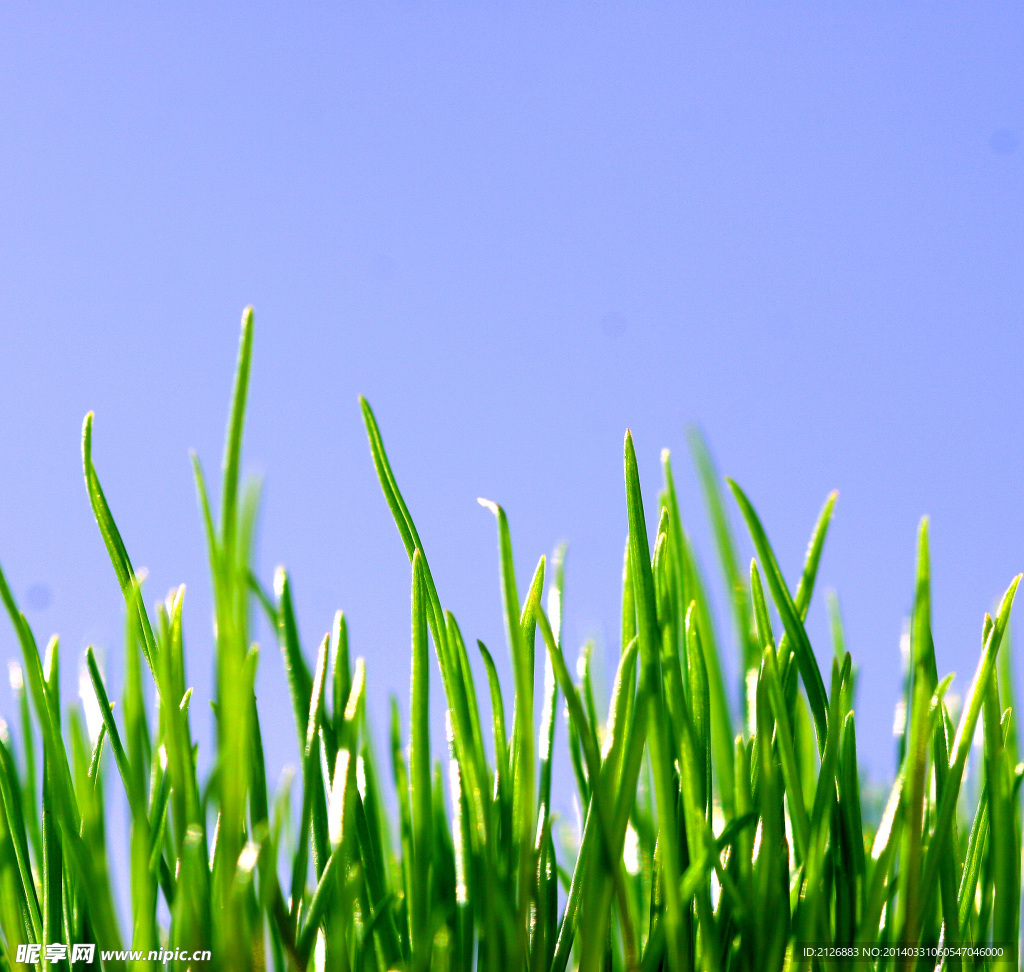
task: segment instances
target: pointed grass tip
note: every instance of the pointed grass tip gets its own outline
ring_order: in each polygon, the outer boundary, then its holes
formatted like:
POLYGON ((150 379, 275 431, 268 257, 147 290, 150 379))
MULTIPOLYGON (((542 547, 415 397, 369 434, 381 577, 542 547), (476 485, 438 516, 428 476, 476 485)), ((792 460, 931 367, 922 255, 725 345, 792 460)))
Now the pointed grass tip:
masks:
POLYGON ((365 396, 359 393, 358 398, 358 402, 365 421, 373 422, 372 424, 376 425, 375 415, 369 402, 365 396))
MULTIPOLYGON (((637 462, 635 447, 631 430, 627 428, 624 438, 624 444, 623 448, 624 460, 627 470, 636 468, 637 462)), ((628 471, 626 479, 630 478, 628 471)))
POLYGON ((283 565, 280 565, 275 568, 273 582, 273 586, 276 597, 281 598, 287 584, 287 571, 283 565))
POLYGON ((94 410, 89 410, 84 417, 82 427, 82 443, 83 461, 88 462, 91 454, 91 445, 92 429, 94 418, 94 410))
POLYGON ((486 508, 492 512, 496 516, 498 516, 500 512, 500 506, 492 501, 478 496, 477 501, 481 506, 486 508))

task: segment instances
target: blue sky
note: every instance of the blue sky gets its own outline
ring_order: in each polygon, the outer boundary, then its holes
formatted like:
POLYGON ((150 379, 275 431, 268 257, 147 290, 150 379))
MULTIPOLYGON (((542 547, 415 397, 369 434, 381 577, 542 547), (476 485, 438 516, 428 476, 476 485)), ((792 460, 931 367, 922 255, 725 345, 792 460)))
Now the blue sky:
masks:
MULTIPOLYGON (((135 563, 148 568, 151 601, 184 580, 190 669, 201 698, 210 694, 210 596, 187 449, 217 469, 242 306, 255 304, 257 328, 246 467, 266 477, 258 569, 268 582, 278 562, 292 570, 305 645, 310 654, 339 606, 349 614, 354 652, 368 658, 371 708, 383 717, 388 692, 408 692, 408 563, 375 482, 356 401, 361 392, 373 403, 444 599, 464 628, 504 658, 493 518, 474 502, 482 494, 507 507, 524 585, 537 556, 569 540, 567 630, 571 647, 592 635, 614 655, 625 514, 621 448, 626 427, 635 434, 650 510, 655 503, 661 447, 674 450, 685 515, 728 621, 683 432, 694 421, 706 430, 719 463, 754 499, 789 577, 795 580, 811 525, 829 489, 841 491, 820 582, 838 591, 860 677, 861 756, 875 775, 891 774, 901 626, 912 596, 915 529, 921 513, 932 515, 936 649, 940 670, 970 675, 977 657, 982 616, 1024 564, 1021 415, 1024 14, 1013 4, 479 4, 445 5, 8 5, 0 13, 0 560, 39 637, 61 632, 70 692, 83 648, 96 643, 116 680, 122 623, 119 593, 87 504, 78 455, 82 416, 96 409, 96 464, 135 563)), ((264 629, 261 693, 274 765, 295 759, 279 654, 264 629)), ((829 657, 821 597, 808 621, 820 658, 829 657)), ((17 652, 7 624, 0 628, 0 657, 17 652)))

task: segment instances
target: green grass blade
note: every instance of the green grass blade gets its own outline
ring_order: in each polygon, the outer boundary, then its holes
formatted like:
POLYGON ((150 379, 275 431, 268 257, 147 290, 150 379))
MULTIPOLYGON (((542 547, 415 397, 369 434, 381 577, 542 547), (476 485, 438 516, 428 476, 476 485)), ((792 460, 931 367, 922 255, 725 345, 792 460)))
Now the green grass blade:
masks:
POLYGON ((506 727, 503 698, 498 673, 491 654, 484 643, 478 639, 477 645, 484 663, 490 691, 494 750, 495 756, 495 786, 498 791, 504 792, 509 771, 508 737, 506 727))
MULTIPOLYGON (((436 589, 430 570, 423 545, 404 499, 399 489, 387 456, 378 424, 368 402, 361 395, 359 401, 367 433, 376 472, 411 563, 415 551, 419 548, 424 558, 424 570, 431 607, 430 623, 436 646, 444 644, 444 619, 436 589)), ((438 647, 439 652, 443 657, 447 654, 438 647)))
POLYGON ((732 612, 745 669, 757 668, 760 663, 761 647, 755 638, 746 584, 722 492, 720 474, 716 468, 705 438, 697 427, 690 426, 688 437, 691 453, 698 473, 712 525, 716 546, 730 598, 732 612))
POLYGON ((813 893, 822 887, 826 877, 826 846, 832 829, 833 813, 839 787, 838 766, 843 725, 843 686, 849 678, 852 664, 848 654, 840 667, 838 658, 833 661, 832 690, 830 694, 829 735, 822 758, 809 823, 808 859, 804 871, 804 881, 809 893, 804 896, 802 920, 805 933, 809 939, 821 941, 830 938, 829 917, 825 895, 813 893))
MULTIPOLYGON (((451 705, 448 714, 454 730, 457 718, 463 720, 465 727, 463 734, 463 744, 465 748, 465 758, 472 761, 474 765, 468 769, 471 779, 487 780, 487 762, 483 741, 481 717, 474 676, 464 638, 454 616, 445 610, 446 628, 453 668, 458 671, 458 678, 452 679, 453 692, 457 694, 456 705, 460 711, 456 713, 451 705)), ((457 747, 456 758, 459 759, 457 747)))
POLYGON ((982 861, 985 856, 989 828, 988 789, 983 787, 968 840, 967 850, 958 893, 958 917, 961 939, 968 942, 974 941, 971 931, 970 920, 975 908, 975 902, 982 861))
MULTIPOLYGON (((844 830, 844 845, 850 855, 850 870, 854 878, 862 887, 866 871, 866 855, 864 843, 864 827, 862 822, 860 781, 857 754, 854 712, 850 711, 845 717, 840 746, 838 781, 838 803, 844 830)), ((848 940, 852 941, 852 930, 848 940)))
POLYGON ((253 345, 253 308, 249 306, 243 311, 241 332, 222 467, 223 473, 220 532, 222 545, 225 551, 234 551, 237 528, 238 491, 242 440, 253 345))
POLYGON ((412 865, 413 878, 410 885, 410 926, 414 964, 425 967, 432 938, 430 925, 432 897, 431 866, 433 844, 432 825, 433 807, 431 779, 429 699, 429 647, 427 641, 426 596, 422 556, 417 550, 413 558, 412 581, 412 651, 410 781, 410 801, 412 813, 413 860, 412 865))
POLYGON ((685 626, 687 653, 687 683, 689 687, 690 717, 693 728, 697 773, 693 780, 704 819, 710 819, 712 790, 712 769, 711 748, 714 731, 711 719, 711 697, 703 647, 701 643, 699 627, 695 619, 696 604, 692 603, 687 614, 685 626))
POLYGON ((762 648, 769 647, 775 654, 776 650, 776 644, 759 571, 756 560, 752 558, 750 566, 750 582, 754 612, 756 637, 762 648))
MULTIPOLYGON (((934 691, 938 683, 938 676, 931 627, 931 596, 928 518, 923 516, 919 527, 915 595, 911 630, 912 678, 923 678, 928 692, 934 691)), ((957 901, 957 873, 960 869, 960 850, 954 821, 946 853, 942 856, 939 874, 942 913, 945 926, 944 944, 954 948, 959 944, 959 929, 957 901)), ((943 720, 938 718, 932 737, 935 794, 940 801, 947 778, 949 757, 943 720)))
POLYGON ((501 579, 506 626, 515 680, 516 708, 513 730, 512 752, 515 758, 513 781, 513 824, 515 855, 517 862, 519 955, 526 956, 532 877, 536 866, 534 850, 536 805, 535 801, 534 728, 533 705, 534 681, 533 656, 527 645, 520 620, 520 608, 517 591, 511 541, 507 518, 502 507, 481 498, 480 503, 495 515, 498 523, 501 579))
POLYGON ((291 593, 290 577, 283 567, 275 571, 274 586, 277 599, 278 637, 292 701, 300 748, 304 753, 313 679, 302 653, 291 593))
POLYGON ((520 616, 520 624, 523 634, 523 641, 529 660, 527 668, 530 673, 535 673, 535 644, 536 622, 533 609, 534 604, 540 604, 544 587, 546 567, 546 558, 543 554, 539 560, 530 583, 520 616))
MULTIPOLYGON (((631 720, 629 706, 623 702, 628 697, 629 691, 619 690, 613 693, 613 709, 609 721, 611 737, 609 750, 602 768, 609 792, 617 793, 613 828, 615 832, 624 831, 632 803, 629 793, 634 792, 643 754, 645 717, 639 725, 635 719, 631 720)), ((596 815, 588 812, 585 818, 577 857, 569 885, 567 899, 559 925, 557 940, 550 967, 553 972, 564 972, 578 931, 582 927, 581 912, 594 859, 603 853, 596 815)), ((634 637, 622 656, 615 686, 625 686, 635 680, 638 645, 634 637)), ((644 697, 642 685, 638 690, 639 708, 643 715, 644 697)))
POLYGON ((351 675, 347 621, 343 612, 339 610, 335 614, 332 626, 330 642, 331 646, 332 698, 332 711, 335 722, 336 733, 340 733, 344 710, 351 687, 351 675))
MULTIPOLYGON (((401 731, 401 717, 397 699, 392 696, 391 714, 390 743, 392 770, 397 798, 401 849, 401 876, 403 885, 408 883, 408 868, 412 859, 412 848, 413 844, 411 798, 408 770, 403 751, 401 731)), ((407 957, 411 954, 409 930, 409 914, 406 908, 404 919, 399 921, 403 954, 407 957)))
MULTIPOLYGON (((662 461, 669 517, 670 549, 680 597, 679 617, 684 617, 691 601, 697 601, 700 626, 700 642, 704 655, 704 664, 707 674, 710 696, 710 713, 714 728, 710 735, 714 768, 724 812, 730 817, 734 812, 734 773, 730 706, 717 645, 713 635, 705 596, 682 523, 679 503, 668 450, 662 450, 662 461)), ((744 593, 744 619, 740 622, 738 613, 734 615, 747 632, 745 638, 750 639, 748 610, 744 593)), ((745 648, 741 648, 745 658, 748 653, 745 648)))
MULTIPOLYGON (((772 744, 773 723, 766 662, 762 661, 755 697, 756 733, 754 737, 757 773, 756 785, 753 789, 754 805, 760 817, 761 839, 754 861, 753 896, 758 917, 753 944, 754 952, 762 969, 780 970, 790 925, 789 890, 789 849, 785 834, 784 813, 784 789, 780 776, 776 751, 772 744)), ((763 659, 770 654, 766 649, 763 659)))
POLYGON ((936 813, 932 836, 925 859, 922 880, 922 911, 926 910, 930 894, 935 885, 942 853, 946 851, 946 842, 952 829, 961 782, 989 680, 993 675, 997 653, 1007 626, 1014 597, 1022 575, 1016 575, 1000 603, 996 619, 988 628, 981 659, 965 699, 952 749, 949 775, 936 813))
POLYGON ((379 833, 375 833, 376 821, 375 814, 367 813, 363 799, 357 793, 356 800, 356 822, 359 846, 359 855, 362 862, 371 899, 374 903, 374 934, 379 944, 382 957, 387 967, 394 967, 402 961, 401 947, 395 922, 393 908, 387 903, 391 895, 387 887, 387 876, 384 869, 381 851, 381 838, 379 833))
POLYGON ((220 559, 220 550, 204 473, 200 459, 194 450, 189 453, 193 469, 193 475, 207 546, 207 551, 211 575, 215 579, 221 574, 220 559))
POLYGON ((38 943, 43 941, 43 917, 32 872, 27 837, 22 824, 23 818, 20 795, 18 791, 16 768, 9 749, 9 740, 4 731, 0 736, 0 795, 5 813, 7 828, 13 847, 20 879, 21 898, 29 918, 29 933, 33 936, 31 940, 38 943))
POLYGON ((711 717, 714 727, 712 734, 712 753, 714 770, 723 811, 728 815, 734 814, 735 771, 732 765, 733 756, 732 747, 733 728, 731 711, 722 671, 718 638, 716 634, 712 608, 699 565, 686 534, 682 532, 683 568, 687 578, 686 589, 692 594, 691 603, 696 605, 695 617, 709 685, 711 708, 711 717))
POLYGON ((777 728, 775 738, 796 841, 797 861, 806 861, 810 837, 810 825, 793 743, 793 735, 775 655, 767 646, 762 654, 762 669, 768 697, 777 728))
POLYGON ((989 808, 989 841, 993 898, 992 913, 992 939, 994 943, 1008 944, 1016 942, 1019 935, 1020 903, 1020 872, 1021 856, 1019 839, 1016 832, 1017 807, 1013 798, 1006 748, 1004 744, 1004 727, 1001 723, 999 694, 996 677, 989 680, 983 706, 985 774, 989 808))
POLYGON ((360 404, 376 472, 384 494, 411 562, 416 549, 421 550, 430 608, 428 620, 437 653, 446 695, 452 717, 453 736, 458 759, 463 769, 464 779, 473 825, 471 837, 475 848, 480 852, 488 843, 488 819, 484 808, 487 800, 479 733, 474 738, 474 724, 470 714, 461 666, 454 661, 449 650, 445 618, 422 543, 392 471, 375 417, 367 401, 360 396, 360 404))
MULTIPOLYGON (((823 751, 827 732, 827 702, 820 670, 802 622, 802 615, 806 610, 806 604, 800 609, 791 597, 772 549, 756 512, 743 492, 735 482, 727 480, 746 521, 763 568, 775 603, 783 622, 787 636, 792 642, 814 720, 818 738, 819 750, 823 751)), ((835 497, 833 492, 826 504, 812 538, 804 574, 812 580, 800 584, 807 592, 801 600, 809 601, 820 553, 835 497)))
MULTIPOLYGON (((550 657, 545 652, 544 679, 544 689, 538 750, 540 764, 538 788, 538 815, 544 828, 550 830, 551 795, 553 768, 553 759, 558 691, 558 684, 550 657)), ((556 645, 561 649, 561 626, 565 583, 564 562, 566 549, 564 543, 555 552, 552 561, 554 579, 548 594, 548 615, 556 645)), ((538 851, 544 846, 543 831, 539 831, 538 851)))
POLYGON ((155 671, 154 664, 155 639, 149 618, 144 608, 134 603, 133 586, 137 581, 135 572, 103 491, 92 460, 92 431, 94 415, 90 412, 84 418, 82 436, 82 458, 87 490, 95 518, 106 547, 129 611, 140 611, 139 622, 143 637, 142 648, 151 671, 155 671))
POLYGON ((323 709, 329 638, 325 636, 318 653, 314 679, 309 702, 307 723, 302 750, 303 800, 297 852, 293 861, 291 887, 293 919, 297 914, 305 886, 309 849, 313 851, 315 872, 318 880, 323 876, 329 854, 326 845, 326 807, 319 806, 323 803, 323 783, 320 764, 319 731, 323 709))
POLYGON ((138 795, 132 781, 132 770, 118 730, 103 679, 98 666, 92 646, 86 649, 86 662, 88 672, 103 721, 119 773, 134 816, 142 811, 137 799, 138 795))
POLYGON ((676 808, 676 789, 673 781, 673 762, 663 714, 666 710, 662 688, 659 659, 661 636, 659 630, 652 567, 635 451, 631 434, 627 431, 625 438, 624 461, 629 532, 630 571, 634 587, 642 681, 650 694, 648 740, 654 777, 657 808, 664 845, 661 861, 664 870, 665 920, 668 965, 671 972, 681 972, 684 962, 683 949, 683 909, 679 894, 681 863, 676 808))
POLYGON ((42 860, 42 850, 41 823, 37 808, 37 786, 36 757, 31 705, 24 683, 24 671, 21 665, 12 660, 9 664, 10 683, 19 709, 21 736, 21 745, 24 764, 24 773, 21 782, 21 795, 26 827, 31 846, 37 860, 42 860))
POLYGON ((183 846, 178 879, 180 891, 177 895, 172 913, 170 943, 173 948, 193 952, 198 949, 209 948, 212 937, 212 917, 209 873, 206 864, 205 838, 198 826, 189 826, 183 846))

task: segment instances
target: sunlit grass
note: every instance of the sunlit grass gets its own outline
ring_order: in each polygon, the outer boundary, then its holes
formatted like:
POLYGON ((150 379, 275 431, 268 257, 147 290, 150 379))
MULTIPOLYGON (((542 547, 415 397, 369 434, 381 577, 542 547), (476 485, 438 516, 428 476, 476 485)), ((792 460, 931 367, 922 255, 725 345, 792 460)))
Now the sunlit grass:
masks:
MULTIPOLYGON (((691 440, 736 625, 742 685, 729 692, 706 588, 683 525, 667 451, 656 534, 649 538, 633 442, 626 434, 624 462, 629 538, 623 571, 620 657, 606 712, 595 692, 587 654, 569 661, 562 636, 563 557, 540 558, 527 591, 518 591, 508 520, 500 505, 480 500, 495 515, 512 686, 503 686, 487 646, 468 647, 454 617, 444 610, 422 541, 395 479, 371 408, 361 401, 374 466, 411 564, 411 694, 408 720, 393 706, 387 759, 376 757, 366 714, 367 675, 361 658, 352 663, 343 613, 313 652, 299 643, 288 574, 280 568, 268 589, 249 568, 259 495, 239 481, 253 326, 245 312, 216 519, 198 459, 195 475, 213 582, 216 618, 215 764, 204 780, 197 769, 182 637, 183 588, 150 611, 92 463, 92 414, 83 425, 83 459, 87 492, 126 604, 125 681, 117 708, 90 648, 85 663, 87 720, 60 699, 60 652, 55 639, 41 652, 1 573, 0 591, 23 654, 12 680, 21 710, 0 742, 0 968, 12 970, 25 943, 95 943, 100 950, 212 950, 212 968, 296 970, 649 970, 731 972, 841 966, 830 946, 876 955, 858 968, 988 968, 989 961, 955 955, 938 962, 929 949, 996 943, 1015 953, 1020 919, 1021 777, 1006 633, 1018 575, 983 628, 979 666, 957 712, 944 698, 951 678, 939 680, 932 641, 927 521, 921 521, 898 776, 877 827, 866 823, 855 736, 854 672, 833 603, 831 666, 824 674, 804 626, 836 497, 825 499, 795 591, 786 583, 754 505, 733 481, 722 482, 699 435, 691 440), (269 793, 254 688, 260 653, 249 631, 252 607, 264 611, 278 637, 294 709, 302 794, 269 793), (569 854, 553 832, 552 789, 554 775, 573 781, 584 816, 576 854, 569 854), (447 752, 432 752, 429 679, 439 673, 446 698, 447 752), (122 788, 130 819, 128 847, 107 841, 106 804, 114 787, 122 788), (729 523, 734 502, 758 555, 744 571, 729 523), (962 784, 978 732, 978 799, 967 801, 962 784), (130 887, 131 913, 118 916, 111 874, 130 887), (469 656, 479 651, 488 680, 476 685, 469 656)), ((103 963, 109 969, 159 967, 158 961, 118 958, 103 963)), ((206 967, 175 958, 173 968, 206 967)))

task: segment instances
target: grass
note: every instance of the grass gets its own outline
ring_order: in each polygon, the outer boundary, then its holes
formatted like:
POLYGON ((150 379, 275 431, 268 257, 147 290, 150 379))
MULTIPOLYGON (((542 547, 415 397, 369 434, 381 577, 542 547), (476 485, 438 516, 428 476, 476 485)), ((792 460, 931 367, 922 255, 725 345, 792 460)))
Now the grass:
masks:
POLYGON ((251 309, 245 313, 226 443, 218 519, 198 459, 195 477, 212 573, 216 616, 215 766, 205 780, 198 774, 182 639, 183 588, 150 611, 92 462, 92 414, 83 425, 83 462, 88 495, 126 604, 125 679, 117 709, 90 648, 85 659, 99 731, 90 736, 76 707, 62 706, 57 638, 42 651, 1 573, 0 593, 20 645, 18 742, 0 732, 0 968, 13 971, 24 943, 96 943, 96 962, 111 970, 172 968, 560 972, 566 969, 729 972, 840 968, 849 962, 834 950, 858 948, 863 968, 970 970, 993 964, 956 948, 995 943, 1015 964, 1020 914, 1022 765, 1013 713, 1007 627, 1019 575, 983 627, 980 661, 961 705, 954 706, 938 676, 932 640, 927 520, 921 521, 898 774, 878 826, 865 824, 853 707, 856 676, 833 602, 831 668, 823 673, 804 626, 836 495, 823 504, 795 592, 786 582, 754 506, 735 482, 722 483, 699 436, 692 443, 728 591, 744 680, 738 693, 729 692, 706 586, 681 520, 667 452, 656 534, 649 537, 632 438, 626 434, 624 460, 629 537, 623 572, 621 652, 606 716, 596 697, 586 650, 573 667, 562 639, 563 557, 541 558, 524 596, 517 587, 508 521, 501 506, 482 500, 496 518, 506 632, 514 681, 509 697, 486 645, 469 648, 454 617, 443 608, 423 543, 395 479, 372 410, 361 402, 375 469, 411 564, 411 703, 407 726, 393 703, 387 759, 375 756, 363 660, 352 661, 342 612, 312 654, 299 643, 288 574, 280 568, 269 591, 249 568, 258 492, 240 484, 240 460, 253 334, 251 309), (261 650, 249 640, 252 608, 264 611, 278 637, 290 689, 301 761, 299 819, 291 820, 292 795, 268 791, 254 684, 261 650), (562 847, 551 810, 555 760, 574 781, 585 819, 575 852, 562 847), (447 752, 431 752, 429 679, 439 671, 447 704, 447 752), (110 787, 120 785, 130 812, 128 847, 108 843, 105 809, 110 787), (757 551, 748 571, 741 568, 727 511, 730 492, 757 551), (130 914, 120 919, 110 884, 113 868, 130 888, 130 914), (475 683, 470 655, 480 651, 487 685, 475 683), (980 782, 971 801, 963 788, 969 762, 980 782), (563 704, 568 746, 554 745, 563 704), (159 948, 174 952, 167 963, 145 957, 159 948), (203 948, 213 953, 209 965, 187 958, 203 948))

